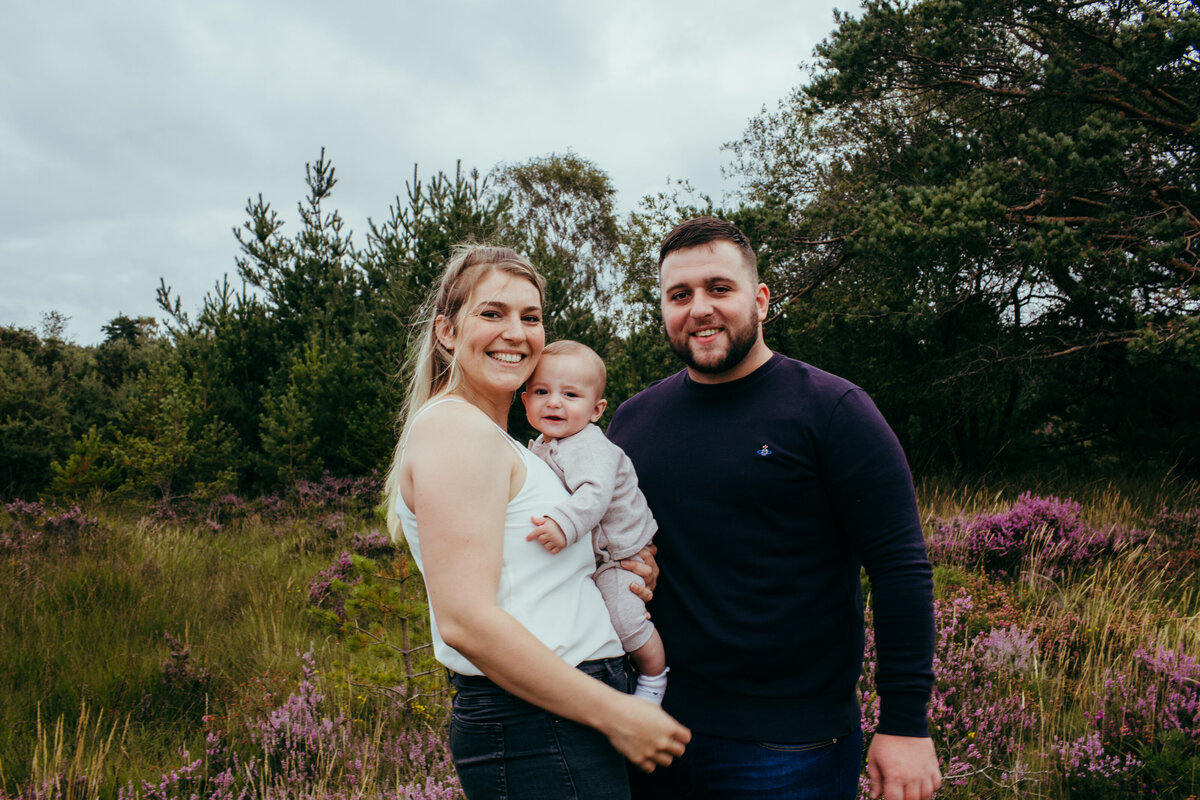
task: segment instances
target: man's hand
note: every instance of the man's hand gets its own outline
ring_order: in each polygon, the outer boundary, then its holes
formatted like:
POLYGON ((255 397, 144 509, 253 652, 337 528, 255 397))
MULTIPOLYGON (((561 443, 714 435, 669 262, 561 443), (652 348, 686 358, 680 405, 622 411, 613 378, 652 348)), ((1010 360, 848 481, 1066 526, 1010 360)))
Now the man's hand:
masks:
POLYGON ((652 599, 659 572, 655 557, 658 547, 652 543, 638 552, 634 557, 619 561, 621 567, 636 574, 644 580, 644 586, 636 582, 631 582, 629 589, 644 602, 648 602, 652 599))
POLYGON ((533 516, 530 521, 537 527, 526 537, 527 541, 537 540, 550 554, 555 554, 561 551, 566 547, 567 541, 566 536, 559 525, 552 518, 533 516))
POLYGON ((870 783, 870 799, 875 800, 882 795, 887 800, 929 800, 941 785, 942 779, 932 741, 930 738, 875 734, 868 750, 867 770, 870 783))

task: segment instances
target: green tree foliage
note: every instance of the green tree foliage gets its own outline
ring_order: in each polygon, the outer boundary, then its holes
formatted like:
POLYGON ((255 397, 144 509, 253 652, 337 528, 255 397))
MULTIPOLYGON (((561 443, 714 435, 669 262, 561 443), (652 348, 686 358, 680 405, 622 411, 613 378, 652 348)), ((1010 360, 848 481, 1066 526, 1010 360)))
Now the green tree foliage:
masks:
POLYGON ((250 285, 262 291, 264 304, 270 309, 276 338, 285 344, 303 342, 315 335, 324 343, 349 337, 360 321, 359 309, 363 283, 351 237, 339 213, 328 206, 336 180, 334 168, 322 151, 317 163, 306 165, 307 198, 297 205, 302 226, 295 237, 289 239, 280 234, 284 223, 261 197, 247 205, 248 220, 235 233, 243 254, 237 261, 238 274, 250 285))
POLYGON ((125 315, 119 315, 101 327, 106 338, 94 353, 98 372, 105 385, 114 390, 132 375, 144 371, 153 355, 148 346, 156 344, 158 323, 153 317, 131 318, 125 315))
POLYGON ((48 488, 50 496, 78 501, 115 488, 121 483, 122 472, 110 443, 104 441, 98 429, 94 426, 73 443, 72 449, 63 462, 57 461, 50 463, 54 476, 48 488))
POLYGON ((101 378, 95 357, 95 348, 85 348, 63 340, 66 319, 55 311, 44 316, 40 337, 36 331, 15 327, 0 327, 0 495, 7 497, 33 497, 46 487, 55 461, 66 457, 73 440, 110 413, 112 391, 101 378))
MULTIPOLYGON (((198 381, 203 406, 213 417, 227 423, 235 432, 238 449, 239 482, 249 486, 259 482, 255 455, 262 451, 259 434, 264 394, 279 360, 275 330, 267 305, 243 283, 240 291, 233 290, 226 276, 204 298, 199 312, 194 319, 181 309, 181 299, 172 296, 170 287, 162 283, 158 291, 159 304, 172 316, 168 327, 174 347, 186 371, 198 381)), ((273 478, 276 471, 272 468, 267 473, 273 478)))
POLYGON ((274 465, 280 479, 286 482, 318 476, 328 457, 344 474, 363 475, 378 467, 378 438, 387 436, 387 410, 378 405, 385 398, 377 392, 384 388, 364 362, 362 348, 355 348, 356 342, 334 342, 324 347, 315 335, 277 376, 284 382, 264 398, 265 410, 262 416, 263 455, 268 465, 274 465))
POLYGON ((1200 12, 1190 3, 1094 0, 872 2, 858 19, 840 15, 838 30, 819 47, 813 77, 771 112, 754 119, 742 141, 731 144, 748 198, 759 207, 776 281, 775 338, 792 351, 847 375, 872 390, 918 460, 980 466, 1012 443, 1144 449, 1172 460, 1197 452, 1200 426, 1177 399, 1197 392, 1195 351, 1170 345, 1200 310, 1195 284, 1200 267, 1200 198, 1197 194, 1200 99, 1200 12), (1150 364, 1134 351, 1162 346, 1175 360, 1150 364))
POLYGON ((134 425, 146 424, 150 413, 160 411, 142 397, 145 376, 174 355, 170 343, 157 334, 157 323, 149 317, 131 318, 120 314, 102 328, 107 337, 99 346, 82 347, 61 339, 65 319, 52 311, 43 322, 42 335, 21 328, 0 328, 0 493, 7 497, 33 497, 48 489, 56 496, 77 499, 127 483, 130 474, 114 448, 119 437, 132 435, 134 425))
POLYGON ((177 494, 187 493, 202 502, 233 487, 236 473, 236 435, 229 425, 207 413, 203 400, 203 388, 197 376, 188 377, 179 358, 173 354, 153 363, 148 370, 132 381, 118 418, 113 449, 124 478, 123 488, 137 495, 167 501, 177 494))
POLYGON ((515 236, 510 217, 511 203, 506 195, 493 191, 489 181, 474 170, 464 171, 460 161, 452 177, 441 172, 423 181, 416 166, 402 196, 397 196, 388 210, 388 218, 382 222, 368 221, 367 247, 360 262, 368 285, 368 304, 376 347, 372 367, 383 382, 378 418, 383 449, 377 444, 374 451, 377 464, 387 460, 395 437, 394 423, 402 401, 406 344, 419 319, 419 310, 430 293, 455 245, 467 242, 512 244, 515 236))
POLYGON ((609 409, 614 411, 618 404, 650 383, 678 371, 682 365, 669 349, 662 324, 657 262, 660 245, 666 234, 681 221, 701 215, 728 217, 728 213, 715 209, 709 197, 698 194, 683 182, 670 191, 643 198, 639 208, 630 214, 622 230, 619 263, 624 275, 620 293, 622 332, 619 349, 609 362, 609 409))
POLYGON ((614 209, 615 191, 607 174, 592 163, 572 153, 555 154, 512 165, 502 165, 495 170, 497 185, 511 200, 514 223, 522 235, 521 247, 547 279, 546 322, 550 338, 592 339, 586 343, 604 350, 607 323, 601 317, 610 317, 617 281, 616 258, 621 236, 614 209))
MULTIPOLYGON (((496 187, 509 201, 514 232, 511 245, 528 256, 546 279, 545 322, 548 341, 571 339, 588 344, 612 366, 624 359, 625 343, 620 334, 626 309, 620 301, 621 273, 618 265, 623 236, 615 213, 615 190, 608 175, 593 163, 570 152, 535 158, 520 163, 499 165, 493 172, 496 187)), ((537 435, 527 425, 521 405, 515 405, 508 425, 518 437, 537 435)), ((612 408, 631 393, 623 381, 610 381, 607 392, 612 408)), ((620 375, 610 367, 610 378, 620 375)))
POLYGON ((58 388, 53 371, 37 363, 43 346, 34 333, 18 329, 0 329, 3 344, 0 348, 0 472, 0 483, 6 496, 25 496, 36 492, 50 479, 50 463, 70 442, 69 415, 66 402, 58 388))
POLYGON ((394 444, 396 415, 401 404, 404 352, 417 312, 456 244, 481 240, 522 248, 529 241, 513 216, 510 195, 473 171, 422 179, 416 170, 382 223, 369 220, 365 246, 360 250, 332 202, 336 171, 323 152, 316 162, 306 166, 307 197, 298 205, 300 229, 289 237, 282 217, 260 196, 247 202, 245 223, 234 231, 242 251, 236 266, 243 285, 237 290, 225 279, 208 294, 194 320, 165 284, 159 289, 159 305, 172 316, 170 329, 186 376, 196 384, 201 409, 236 432, 233 458, 243 487, 266 488, 328 471, 336 475, 361 475, 384 466, 394 444))
POLYGON ((386 326, 392 338, 404 339, 413 315, 432 289, 453 247, 464 242, 490 242, 511 243, 513 237, 508 196, 492 191, 488 180, 482 178, 477 171, 464 172, 460 162, 452 178, 441 171, 424 182, 415 166, 411 181, 406 182, 404 197, 397 196, 386 220, 380 223, 368 220, 367 250, 362 254, 362 265, 370 292, 371 308, 377 312, 377 322, 386 326))
MULTIPOLYGON (((525 252, 547 276, 547 326, 552 338, 573 337, 589 343, 615 363, 626 353, 615 322, 616 254, 621 240, 609 177, 593 164, 568 153, 497 168, 488 178, 461 168, 423 180, 416 170, 382 223, 370 219, 364 247, 359 247, 333 203, 337 172, 323 152, 305 168, 307 195, 298 205, 299 228, 289 236, 283 219, 261 195, 246 202, 246 221, 234 231, 241 252, 236 262, 238 287, 227 276, 216 284, 193 315, 163 282, 158 289, 158 304, 168 316, 164 337, 154 319, 117 316, 104 326, 105 341, 96 348, 77 348, 18 329, 4 329, 0 342, 0 371, 6 379, 0 395, 0 431, 5 447, 0 466, 9 493, 37 493, 49 484, 56 494, 75 497, 119 487, 124 494, 146 500, 205 500, 226 489, 267 490, 321 474, 362 475, 384 466, 394 444, 396 414, 402 402, 404 352, 418 312, 456 244, 488 241, 525 252)), ((518 404, 513 413, 515 434, 528 433, 518 404)))

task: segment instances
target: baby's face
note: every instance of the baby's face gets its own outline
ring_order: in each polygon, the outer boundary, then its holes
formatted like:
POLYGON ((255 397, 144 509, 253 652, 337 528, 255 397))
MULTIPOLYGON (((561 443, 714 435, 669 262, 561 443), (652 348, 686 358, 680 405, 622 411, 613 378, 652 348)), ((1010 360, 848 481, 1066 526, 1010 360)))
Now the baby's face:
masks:
POLYGON ((580 431, 590 422, 595 422, 601 417, 607 402, 601 398, 596 375, 587 360, 564 354, 542 356, 522 395, 529 423, 548 439, 564 438, 580 431))

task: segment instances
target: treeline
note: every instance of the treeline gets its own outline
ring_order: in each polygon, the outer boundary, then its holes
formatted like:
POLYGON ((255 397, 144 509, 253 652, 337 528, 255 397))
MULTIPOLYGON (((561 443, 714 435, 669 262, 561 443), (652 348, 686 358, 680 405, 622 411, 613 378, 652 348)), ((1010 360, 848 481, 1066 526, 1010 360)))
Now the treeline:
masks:
POLYGON ((366 474, 384 465, 393 443, 409 322, 457 241, 505 243, 529 255, 548 277, 547 324, 551 337, 586 340, 607 358, 612 408, 642 386, 677 369, 659 330, 654 264, 661 235, 680 219, 702 212, 728 217, 745 230, 759 250, 762 274, 774 293, 766 337, 773 348, 849 378, 869 390, 901 437, 916 471, 981 470, 1060 462, 1138 468, 1150 461, 1194 472, 1200 464, 1200 293, 1200 133, 1200 13, 1189 2, 926 1, 917 3, 867 2, 859 18, 841 16, 802 86, 750 123, 743 138, 727 146, 743 191, 730 208, 681 192, 650 198, 623 220, 614 212, 612 183, 600 167, 569 153, 476 172, 414 176, 383 219, 356 239, 333 206, 334 168, 324 153, 306 168, 307 187, 294 234, 262 196, 247 202, 235 278, 220 281, 195 311, 163 285, 158 295, 168 323, 117 316, 96 348, 63 342, 61 321, 51 315, 41 331, 0 328, 0 494, 74 496, 117 491, 144 499, 201 501, 231 490, 265 491, 307 476, 366 474))

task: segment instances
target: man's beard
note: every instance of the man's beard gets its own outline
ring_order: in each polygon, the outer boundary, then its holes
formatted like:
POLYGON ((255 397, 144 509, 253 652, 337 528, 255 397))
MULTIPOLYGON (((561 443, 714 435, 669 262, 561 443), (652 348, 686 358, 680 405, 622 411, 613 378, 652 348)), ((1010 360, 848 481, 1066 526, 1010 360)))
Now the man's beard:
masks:
POLYGON ((726 352, 715 361, 703 362, 697 361, 689 346, 691 337, 686 333, 678 339, 667 336, 670 349, 690 368, 702 374, 719 374, 732 370, 744 360, 755 346, 758 336, 758 327, 755 323, 735 328, 727 322, 724 327, 729 343, 726 352))

